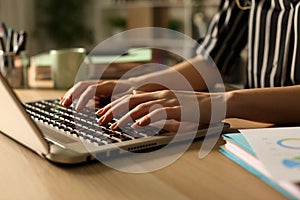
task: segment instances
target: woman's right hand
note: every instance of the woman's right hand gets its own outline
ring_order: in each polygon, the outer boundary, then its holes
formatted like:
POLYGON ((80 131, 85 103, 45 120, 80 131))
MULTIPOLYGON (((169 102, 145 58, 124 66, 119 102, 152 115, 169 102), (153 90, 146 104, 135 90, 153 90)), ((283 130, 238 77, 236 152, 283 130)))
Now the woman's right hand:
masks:
POLYGON ((89 101, 94 98, 97 98, 100 102, 101 104, 101 100, 106 100, 112 96, 113 95, 117 97, 130 93, 134 90, 134 85, 131 81, 124 79, 126 80, 97 80, 83 81, 79 82, 76 84, 65 93, 60 99, 60 104, 66 107, 70 106, 74 101, 78 101, 76 103, 75 110, 79 110, 86 106, 89 101))

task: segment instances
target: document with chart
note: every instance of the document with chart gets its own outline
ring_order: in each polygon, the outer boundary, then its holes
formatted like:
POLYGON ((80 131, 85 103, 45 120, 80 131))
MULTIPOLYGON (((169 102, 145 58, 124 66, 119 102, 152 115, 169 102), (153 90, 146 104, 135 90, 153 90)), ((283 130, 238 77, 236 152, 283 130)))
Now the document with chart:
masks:
POLYGON ((275 179, 296 182, 300 182, 300 127, 287 127, 285 128, 275 128, 253 129, 245 129, 240 131, 244 136, 252 147, 255 152, 257 156, 262 162, 265 166, 268 171, 273 175, 275 179))

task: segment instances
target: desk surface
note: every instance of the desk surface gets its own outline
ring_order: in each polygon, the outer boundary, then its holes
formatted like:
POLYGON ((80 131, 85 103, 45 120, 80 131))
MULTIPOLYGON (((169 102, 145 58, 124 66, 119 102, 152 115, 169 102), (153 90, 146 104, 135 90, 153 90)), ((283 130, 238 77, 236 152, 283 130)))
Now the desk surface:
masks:
MULTIPOLYGON (((27 149, 1 134, 0 135, 0 186, 1 190, 0 199, 102 199, 284 199, 282 195, 259 179, 221 154, 218 150, 223 141, 221 139, 210 154, 203 159, 198 159, 198 154, 201 141, 194 142, 189 149, 175 162, 169 166, 154 172, 142 174, 131 174, 118 171, 110 168, 100 163, 91 163, 78 166, 57 166, 41 158, 27 149)), ((64 93, 63 91, 33 90, 16 90, 18 96, 24 101, 58 97, 64 93)), ((232 126, 239 128, 242 127, 249 127, 266 126, 263 124, 259 124, 236 120, 231 120, 232 126)))

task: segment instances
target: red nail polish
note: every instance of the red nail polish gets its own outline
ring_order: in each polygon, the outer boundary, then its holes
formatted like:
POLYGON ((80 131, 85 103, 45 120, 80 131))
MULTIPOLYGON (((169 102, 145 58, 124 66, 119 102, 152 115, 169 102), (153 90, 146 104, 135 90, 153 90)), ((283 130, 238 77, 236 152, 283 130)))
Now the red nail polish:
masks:
POLYGON ((118 126, 117 122, 115 123, 110 126, 110 129, 115 130, 118 126))
POLYGON ((101 115, 103 111, 103 109, 99 109, 96 113, 97 115, 101 115))
POLYGON ((101 116, 103 117, 99 118, 98 122, 101 124, 102 124, 105 118, 105 116, 101 116))

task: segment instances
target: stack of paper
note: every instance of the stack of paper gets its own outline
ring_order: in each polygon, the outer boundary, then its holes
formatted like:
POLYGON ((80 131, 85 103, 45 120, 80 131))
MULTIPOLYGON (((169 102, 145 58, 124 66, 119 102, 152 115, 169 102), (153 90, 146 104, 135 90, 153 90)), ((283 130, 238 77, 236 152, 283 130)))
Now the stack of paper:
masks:
POLYGON ((300 182, 297 178, 300 174, 300 164, 299 159, 300 153, 297 138, 300 138, 300 128, 295 129, 293 128, 284 128, 276 129, 271 128, 267 129, 262 129, 240 130, 242 133, 223 134, 223 138, 226 142, 225 145, 221 146, 220 151, 229 158, 249 171, 258 177, 290 199, 300 199, 300 182), (288 150, 292 150, 297 156, 292 155, 288 150), (291 181, 290 173, 294 175, 291 181), (276 156, 276 160, 272 158, 276 156), (297 135, 294 134, 298 131, 297 135), (264 158, 268 156, 268 159, 264 158))

